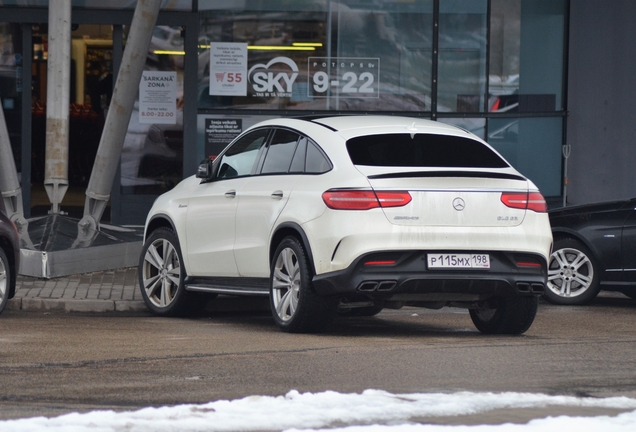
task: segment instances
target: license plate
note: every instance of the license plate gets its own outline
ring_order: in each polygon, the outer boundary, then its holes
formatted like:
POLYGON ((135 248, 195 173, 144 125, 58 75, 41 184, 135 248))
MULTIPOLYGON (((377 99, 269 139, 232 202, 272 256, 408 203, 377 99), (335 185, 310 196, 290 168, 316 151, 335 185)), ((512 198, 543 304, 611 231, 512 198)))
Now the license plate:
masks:
POLYGON ((489 254, 428 254, 427 257, 429 269, 489 269, 490 265, 489 254))

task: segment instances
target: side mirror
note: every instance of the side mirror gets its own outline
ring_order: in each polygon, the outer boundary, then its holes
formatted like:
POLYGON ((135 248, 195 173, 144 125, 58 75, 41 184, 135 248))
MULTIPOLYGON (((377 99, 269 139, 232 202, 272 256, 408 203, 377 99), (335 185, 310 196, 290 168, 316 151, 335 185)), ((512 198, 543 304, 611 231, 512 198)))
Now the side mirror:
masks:
POLYGON ((213 175, 213 158, 209 158, 202 161, 199 166, 196 175, 196 177, 204 180, 208 180, 212 179, 213 175))

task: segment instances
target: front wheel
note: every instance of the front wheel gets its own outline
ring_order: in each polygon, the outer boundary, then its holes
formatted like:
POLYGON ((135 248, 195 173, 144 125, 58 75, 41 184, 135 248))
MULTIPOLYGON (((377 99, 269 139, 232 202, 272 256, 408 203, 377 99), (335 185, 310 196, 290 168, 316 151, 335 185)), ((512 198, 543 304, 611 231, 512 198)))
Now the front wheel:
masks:
POLYGON ((142 249, 139 266, 139 280, 142 297, 148 308, 158 316, 183 316, 197 312, 205 307, 205 300, 200 293, 186 291, 184 282, 186 274, 178 238, 173 230, 166 228, 158 228, 149 236, 142 249))
POLYGON ((544 296, 551 303, 562 305, 579 305, 587 303, 596 297, 600 290, 599 271, 591 251, 581 243, 573 239, 566 238, 555 241, 554 251, 551 255, 548 267, 548 274, 547 287, 544 296))
POLYGON ((510 298, 497 298, 489 300, 486 306, 479 308, 469 310, 470 316, 474 324, 479 331, 486 334, 522 334, 528 330, 534 321, 538 307, 538 297, 512 297, 510 298))
POLYGON ((274 253, 271 265, 270 288, 270 304, 273 316, 276 323, 282 331, 298 333, 310 333, 322 331, 330 324, 336 312, 337 299, 328 298, 319 296, 314 292, 311 280, 311 274, 306 252, 298 239, 292 236, 287 236, 279 245, 274 253))

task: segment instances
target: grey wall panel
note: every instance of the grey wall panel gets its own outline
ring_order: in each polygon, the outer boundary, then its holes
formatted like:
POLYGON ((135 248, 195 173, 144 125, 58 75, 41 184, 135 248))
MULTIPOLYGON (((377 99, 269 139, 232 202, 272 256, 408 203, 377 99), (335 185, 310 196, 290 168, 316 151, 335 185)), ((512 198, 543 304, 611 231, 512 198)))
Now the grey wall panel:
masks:
POLYGON ((632 0, 572 0, 570 20, 568 96, 569 114, 567 132, 568 142, 572 147, 569 169, 568 203, 577 204, 632 197, 636 196, 636 28, 636 2, 632 0))

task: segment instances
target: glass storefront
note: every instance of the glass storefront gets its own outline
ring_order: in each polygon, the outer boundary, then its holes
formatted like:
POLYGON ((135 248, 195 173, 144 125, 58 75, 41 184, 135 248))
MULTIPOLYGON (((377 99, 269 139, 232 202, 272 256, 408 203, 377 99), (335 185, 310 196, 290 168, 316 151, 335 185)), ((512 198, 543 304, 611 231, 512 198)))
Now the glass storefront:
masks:
POLYGON ((428 117, 459 126, 490 142, 510 159, 511 163, 537 183, 548 197, 561 194, 560 156, 564 113, 563 98, 564 40, 568 0, 426 0, 375 2, 353 0, 314 2, 267 1, 222 2, 199 0, 198 109, 198 149, 206 154, 217 154, 232 137, 252 124, 251 119, 316 112, 352 113, 381 112, 428 117), (543 128, 543 134, 534 133, 532 125, 543 128), (241 87, 227 81, 242 79, 241 87), (254 109, 263 113, 254 117, 254 109))
POLYGON ((433 1, 367 3, 351 0, 339 2, 254 2, 254 7, 241 10, 223 10, 214 2, 199 2, 200 15, 199 48, 199 109, 231 108, 236 109, 370 111, 430 111, 433 1), (248 84, 244 93, 224 94, 220 87, 228 80, 215 56, 224 43, 244 44, 247 55, 244 74, 248 84))
POLYGON ((487 30, 487 0, 440 0, 439 32, 439 48, 437 110, 441 112, 476 112, 483 111, 485 91, 487 30))
MULTIPOLYGON (((565 115, 565 48, 569 0, 390 0, 386 1, 346 0, 164 0, 146 60, 145 72, 155 76, 170 72, 175 78, 173 117, 167 122, 143 118, 143 95, 139 95, 128 130, 113 196, 121 201, 112 212, 124 213, 126 206, 140 204, 135 213, 142 214, 155 197, 195 171, 199 159, 219 153, 237 134, 259 121, 274 117, 322 113, 347 114, 379 113, 422 117, 457 125, 487 140, 549 196, 561 195, 561 148, 565 115)), ((73 32, 69 179, 72 187, 86 188, 111 93, 113 76, 125 44, 126 32, 136 1, 72 0, 74 17, 81 17, 73 32)), ((19 172, 23 164, 22 154, 31 155, 24 171, 34 186, 43 183, 47 47, 46 0, 0 1, 20 22, 0 23, 0 90, 19 172), (30 91, 20 94, 22 66, 33 71, 30 91), (32 105, 32 116, 26 123, 23 106, 32 105), (21 42, 26 36, 29 50, 21 42), (21 55, 28 51, 27 63, 21 55)), ((126 219, 126 223, 141 222, 141 218, 126 219)))
POLYGON ((13 24, 0 22, 0 98, 10 142, 19 176, 22 170, 22 103, 22 93, 24 85, 21 78, 23 65, 20 26, 13 24))
POLYGON ((120 187, 122 195, 158 195, 174 187, 183 177, 183 160, 184 148, 183 125, 184 89, 184 64, 185 52, 182 28, 177 26, 156 26, 152 36, 142 80, 155 81, 157 87, 145 88, 138 93, 122 150, 120 187), (144 99, 152 98, 154 104, 164 96, 163 89, 169 89, 172 93, 168 94, 170 101, 166 105, 166 111, 154 112, 144 107, 144 99))
MULTIPOLYGON (((137 2, 136 0, 71 0, 72 7, 77 8, 112 9, 134 9, 137 2)), ((1 0, 0 6, 19 7, 48 7, 50 0, 1 0)), ((192 11, 192 0, 163 0, 161 6, 161 10, 171 10, 192 11)))

